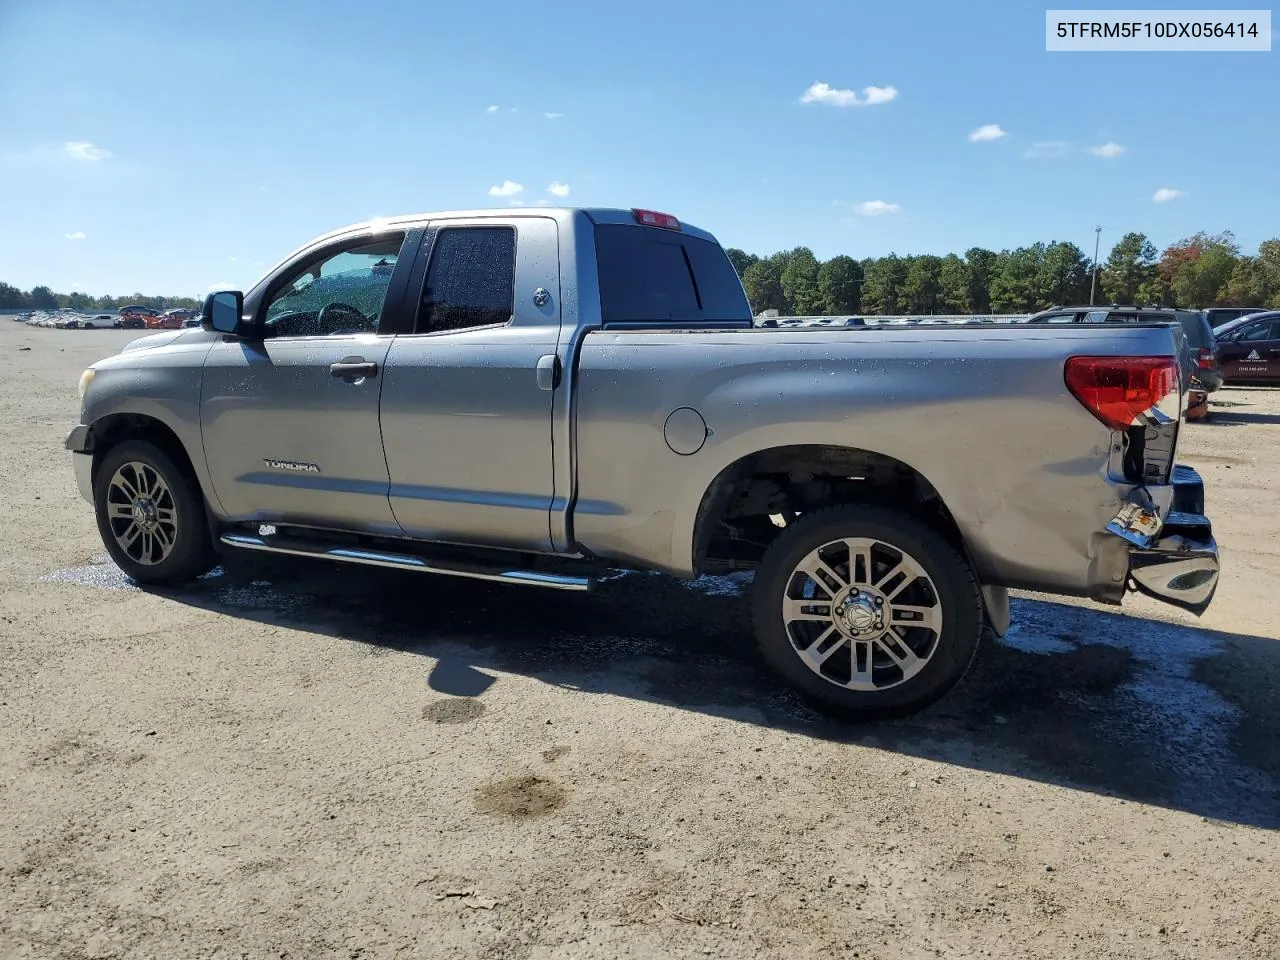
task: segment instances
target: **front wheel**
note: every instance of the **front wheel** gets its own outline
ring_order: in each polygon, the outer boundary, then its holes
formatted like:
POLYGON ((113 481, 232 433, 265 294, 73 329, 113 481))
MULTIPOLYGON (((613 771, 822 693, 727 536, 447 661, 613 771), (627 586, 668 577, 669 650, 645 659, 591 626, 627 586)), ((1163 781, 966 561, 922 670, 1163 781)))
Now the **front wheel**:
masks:
POLYGON ((820 708, 854 719, 889 718, 913 713, 943 696, 959 682, 975 658, 984 627, 980 586, 964 557, 937 532, 903 511, 873 506, 845 505, 821 509, 790 525, 769 547, 758 571, 753 592, 753 615, 757 640, 765 658, 820 708))
POLYGON ((97 468, 94 485, 94 504, 99 530, 108 553, 125 574, 143 584, 175 584, 189 581, 211 570, 216 560, 198 483, 176 465, 169 456, 153 444, 143 441, 127 441, 107 451, 97 468))

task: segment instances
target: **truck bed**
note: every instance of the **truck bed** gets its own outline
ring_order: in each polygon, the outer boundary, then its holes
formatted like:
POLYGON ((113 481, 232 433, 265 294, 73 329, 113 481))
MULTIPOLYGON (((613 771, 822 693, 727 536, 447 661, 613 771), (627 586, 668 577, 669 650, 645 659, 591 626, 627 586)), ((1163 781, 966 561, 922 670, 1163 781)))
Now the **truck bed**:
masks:
POLYGON ((764 449, 806 446, 842 446, 870 452, 906 464, 933 486, 960 528, 984 582, 1085 594, 1090 589, 1096 541, 1132 485, 1113 479, 1112 433, 1068 392, 1063 368, 1068 356, 1176 355, 1176 338, 1169 324, 1039 327, 1016 324, 938 325, 839 328, 804 328, 596 330, 581 339, 573 388, 577 496, 572 537, 589 551, 688 576, 695 572, 694 531, 704 494, 737 461, 764 449), (669 441, 685 419, 706 422, 706 440, 695 453, 675 453, 669 441), (674 411, 684 410, 674 427, 668 421, 674 411))

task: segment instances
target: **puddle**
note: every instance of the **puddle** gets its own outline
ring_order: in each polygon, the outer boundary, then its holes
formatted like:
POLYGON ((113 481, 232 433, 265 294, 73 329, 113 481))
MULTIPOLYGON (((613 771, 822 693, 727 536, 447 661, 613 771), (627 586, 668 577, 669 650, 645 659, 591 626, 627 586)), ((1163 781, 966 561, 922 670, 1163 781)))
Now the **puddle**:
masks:
MULTIPOLYGON (((40 582, 57 582, 110 590, 139 590, 139 586, 135 581, 124 574, 114 563, 108 554, 104 553, 95 556, 88 563, 55 571, 40 577, 40 582)), ((220 565, 200 577, 198 581, 208 581, 223 577, 225 572, 220 565)))
POLYGON ((709 596, 732 597, 741 596, 754 578, 754 571, 739 571, 723 576, 715 576, 705 575, 685 584, 686 588, 709 596))
POLYGON ((1211 794, 1227 779, 1252 791, 1269 789, 1269 777, 1235 760, 1232 741, 1243 712, 1196 678, 1196 665, 1225 651, 1221 641, 1209 633, 1191 628, 1133 617, 1104 620, 1088 609, 1049 607, 1015 599, 1013 612, 1015 624, 1000 644, 1025 653, 1048 656, 1078 652, 1088 657, 1088 646, 1104 646, 1125 652, 1131 659, 1131 676, 1112 691, 1102 719, 1108 738, 1146 745, 1164 755, 1163 764, 1179 773, 1180 792, 1187 796, 1211 794))
MULTIPOLYGON (((179 589, 202 592, 224 608, 244 610, 270 610, 279 613, 295 613, 305 608, 310 602, 307 597, 278 590, 267 580, 256 580, 246 583, 226 583, 226 572, 221 565, 199 577, 193 584, 179 589)), ((114 563, 106 553, 93 557, 89 563, 52 572, 40 578, 41 582, 66 583, 103 590, 132 591, 141 589, 137 582, 125 575, 114 563)))

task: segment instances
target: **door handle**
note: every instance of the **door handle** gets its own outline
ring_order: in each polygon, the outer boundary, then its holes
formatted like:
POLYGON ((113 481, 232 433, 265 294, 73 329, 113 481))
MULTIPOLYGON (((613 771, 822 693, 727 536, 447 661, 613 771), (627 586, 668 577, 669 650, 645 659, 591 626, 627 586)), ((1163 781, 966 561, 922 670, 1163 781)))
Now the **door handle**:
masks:
POLYGON ((348 357, 329 366, 331 376, 353 383, 365 378, 376 376, 378 371, 377 363, 365 360, 361 357, 348 357))
POLYGON ((552 391, 559 385, 561 366, 559 357, 554 354, 541 356, 537 362, 536 379, 538 388, 545 391, 552 391))

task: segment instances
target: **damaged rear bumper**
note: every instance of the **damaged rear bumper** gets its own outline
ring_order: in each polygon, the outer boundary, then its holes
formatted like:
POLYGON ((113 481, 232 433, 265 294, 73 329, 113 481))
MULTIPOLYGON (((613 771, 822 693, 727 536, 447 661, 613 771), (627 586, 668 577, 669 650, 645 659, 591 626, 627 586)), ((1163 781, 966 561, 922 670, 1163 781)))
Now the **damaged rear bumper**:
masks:
POLYGON ((1212 601, 1220 575, 1219 551, 1212 534, 1211 522, 1204 514, 1203 482, 1196 470, 1183 465, 1176 465, 1171 478, 1173 497, 1171 507, 1163 517, 1145 490, 1140 487, 1129 495, 1123 508, 1107 527, 1109 531, 1129 543, 1128 583, 1132 589, 1200 615, 1212 601))

